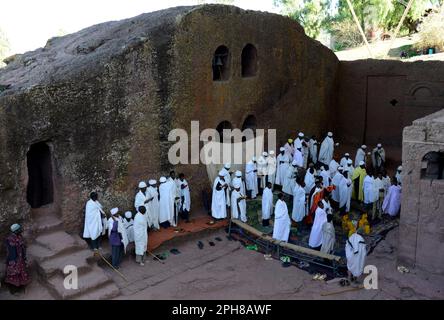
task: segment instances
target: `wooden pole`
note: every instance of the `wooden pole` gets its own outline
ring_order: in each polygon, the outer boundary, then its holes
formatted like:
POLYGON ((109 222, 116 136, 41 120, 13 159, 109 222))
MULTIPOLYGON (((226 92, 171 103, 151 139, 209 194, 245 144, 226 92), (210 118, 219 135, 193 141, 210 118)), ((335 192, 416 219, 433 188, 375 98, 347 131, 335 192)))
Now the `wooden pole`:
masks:
POLYGON ((398 24, 392 39, 391 40, 390 45, 384 57, 385 58, 387 57, 390 51, 393 46, 395 40, 399 32, 401 26, 406 17, 408 12, 410 9, 412 5, 414 0, 410 0, 406 7, 402 16, 398 24))
POLYGON ((356 24, 357 25, 361 35, 366 45, 370 58, 373 58, 373 55, 370 47, 365 35, 364 31, 363 31, 358 19, 356 15, 350 0, 346 0, 353 17, 356 24))
POLYGON ((127 282, 128 282, 127 278, 120 272, 111 265, 113 264, 110 264, 108 260, 97 250, 98 251, 96 251, 103 260, 116 272, 127 282))
POLYGON ((364 288, 364 286, 360 286, 358 287, 354 287, 341 290, 332 292, 325 293, 321 293, 321 296, 328 296, 343 293, 352 291, 356 291, 364 288))
POLYGON ((149 251, 145 251, 156 259, 161 263, 163 264, 165 263, 156 256, 150 252, 149 251))

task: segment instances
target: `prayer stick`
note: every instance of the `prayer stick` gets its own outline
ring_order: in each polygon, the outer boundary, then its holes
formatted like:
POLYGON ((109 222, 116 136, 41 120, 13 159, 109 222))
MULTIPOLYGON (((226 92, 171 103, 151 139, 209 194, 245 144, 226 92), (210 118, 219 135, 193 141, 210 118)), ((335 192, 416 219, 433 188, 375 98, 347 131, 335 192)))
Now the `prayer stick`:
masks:
POLYGON ((146 252, 152 256, 156 259, 161 263, 163 264, 165 263, 156 256, 147 250, 146 252))
POLYGON ((103 256, 99 251, 96 251, 103 260, 116 272, 127 282, 128 282, 127 278, 120 272, 111 265, 113 264, 110 264, 108 260, 104 257, 103 256))
POLYGON ((355 287, 349 288, 342 290, 332 292, 322 293, 321 292, 321 296, 328 296, 343 293, 353 291, 359 290, 364 288, 364 286, 358 286, 360 287, 355 287))

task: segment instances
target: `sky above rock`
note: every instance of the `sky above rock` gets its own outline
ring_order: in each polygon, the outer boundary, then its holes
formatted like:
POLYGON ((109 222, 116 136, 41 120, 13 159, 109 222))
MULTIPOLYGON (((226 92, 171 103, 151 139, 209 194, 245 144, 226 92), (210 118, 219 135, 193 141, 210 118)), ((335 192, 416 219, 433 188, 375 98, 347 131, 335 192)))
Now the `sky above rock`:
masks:
MULTIPOLYGON (((13 1, 2 1, 0 12, 0 27, 6 35, 10 44, 10 54, 21 53, 43 47, 48 39, 52 37, 75 32, 88 26, 107 21, 124 19, 144 13, 182 5, 198 5, 198 0, 130 0, 124 1, 118 0, 15 0, 13 1)), ((241 8, 264 11, 277 12, 277 10, 273 5, 273 0, 235 0, 233 4, 241 8)))

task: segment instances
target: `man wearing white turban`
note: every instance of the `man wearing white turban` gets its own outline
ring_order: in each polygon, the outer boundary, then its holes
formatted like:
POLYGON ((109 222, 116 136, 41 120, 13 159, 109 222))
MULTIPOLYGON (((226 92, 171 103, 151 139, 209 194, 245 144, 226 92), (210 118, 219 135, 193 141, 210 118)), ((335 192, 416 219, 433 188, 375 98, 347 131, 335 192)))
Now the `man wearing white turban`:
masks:
POLYGON ((159 223, 159 195, 157 187, 157 181, 154 179, 150 179, 148 182, 149 186, 146 191, 146 197, 149 199, 153 199, 146 204, 147 212, 146 214, 148 226, 149 228, 153 228, 157 230, 160 228, 159 223))
POLYGON ((175 184, 168 183, 166 178, 162 176, 159 180, 160 185, 159 188, 159 223, 161 227, 167 228, 171 225, 173 225, 175 208, 173 188, 175 184))
POLYGON ((262 199, 262 225, 265 226, 269 226, 269 222, 273 208, 273 200, 272 185, 270 181, 266 183, 266 187, 263 192, 262 199))
POLYGON ((277 167, 275 183, 276 185, 283 187, 285 179, 285 177, 288 167, 290 167, 291 159, 285 152, 285 148, 281 146, 280 150, 280 154, 277 157, 277 167))
POLYGON ((257 195, 258 191, 257 170, 255 163, 255 157, 253 157, 246 165, 245 173, 246 177, 246 187, 248 195, 250 198, 255 199, 257 195))
POLYGON ((146 212, 146 206, 140 206, 135 217, 134 222, 134 230, 136 261, 138 263, 142 266, 144 266, 145 254, 147 250, 148 240, 148 235, 147 228, 148 230, 147 219, 145 216, 146 212))
POLYGON ((224 171, 221 170, 215 180, 213 184, 212 200, 211 207, 211 213, 213 218, 218 219, 225 219, 227 216, 227 207, 226 202, 230 199, 226 199, 226 195, 225 191, 228 186, 224 179, 224 171))
MULTIPOLYGON (((366 245, 363 237, 358 233, 362 230, 360 228, 350 236, 347 240, 345 250, 347 262, 347 267, 349 276, 351 281, 356 281, 356 278, 362 275, 364 269, 367 252, 366 245)), ((356 220, 353 220, 352 223, 356 229, 358 224, 356 220)))
POLYGON ((245 223, 247 222, 246 207, 246 197, 240 192, 241 186, 240 184, 237 180, 234 185, 233 184, 234 190, 232 191, 231 198, 231 217, 235 219, 240 219, 241 221, 245 223))
POLYGON ((291 221, 288 213, 288 209, 287 205, 283 199, 284 195, 281 193, 279 193, 277 202, 276 202, 274 214, 275 216, 272 238, 280 241, 287 242, 289 238, 291 225, 291 221))
POLYGON ((267 182, 271 182, 272 187, 270 188, 273 190, 276 179, 277 161, 275 156, 275 152, 272 150, 271 149, 268 153, 269 156, 267 158, 267 182))
POLYGON ((332 132, 328 132, 327 136, 326 136, 321 144, 319 155, 319 160, 322 164, 327 165, 330 163, 333 158, 334 150, 334 145, 333 134, 332 132))
POLYGON ((125 228, 123 224, 122 218, 118 214, 119 210, 118 208, 114 208, 110 210, 111 216, 108 221, 108 235, 112 250, 111 249, 112 257, 112 265, 115 269, 119 269, 121 261, 126 250, 128 243, 128 239, 125 228))
POLYGON ((122 219, 123 225, 126 230, 127 235, 129 243, 134 242, 134 220, 131 211, 127 211, 126 213, 125 211, 125 217, 126 218, 122 219))
POLYGON ((362 145, 357 151, 356 153, 355 160, 355 167, 358 167, 360 162, 362 161, 362 162, 366 163, 366 151, 367 147, 366 145, 362 145))
POLYGON ((245 182, 242 178, 242 172, 239 170, 238 169, 235 173, 235 177, 232 180, 232 185, 233 187, 236 182, 239 182, 241 186, 240 189, 241 193, 244 195, 246 195, 246 191, 245 182))

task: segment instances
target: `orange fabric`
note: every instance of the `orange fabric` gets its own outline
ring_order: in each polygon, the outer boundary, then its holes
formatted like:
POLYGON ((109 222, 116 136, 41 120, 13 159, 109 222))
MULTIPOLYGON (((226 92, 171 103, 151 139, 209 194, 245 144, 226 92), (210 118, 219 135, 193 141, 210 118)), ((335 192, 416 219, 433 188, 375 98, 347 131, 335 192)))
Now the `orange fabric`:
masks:
POLYGON ((188 224, 183 221, 179 221, 178 227, 170 227, 167 229, 162 228, 158 231, 149 232, 148 241, 148 250, 151 251, 157 248, 162 244, 167 241, 177 237, 183 236, 188 234, 201 231, 207 229, 215 229, 222 228, 228 225, 228 220, 224 220, 216 222, 211 225, 207 224, 215 219, 209 216, 202 216, 191 219, 188 224), (179 232, 175 232, 175 230, 180 230, 179 232))
POLYGON ((318 206, 318 202, 322 200, 324 197, 324 191, 327 190, 328 192, 332 192, 335 188, 335 186, 329 186, 324 188, 320 191, 321 192, 316 193, 313 198, 313 202, 310 209, 308 214, 306 218, 305 217, 305 222, 308 224, 312 224, 314 220, 313 216, 318 206))

